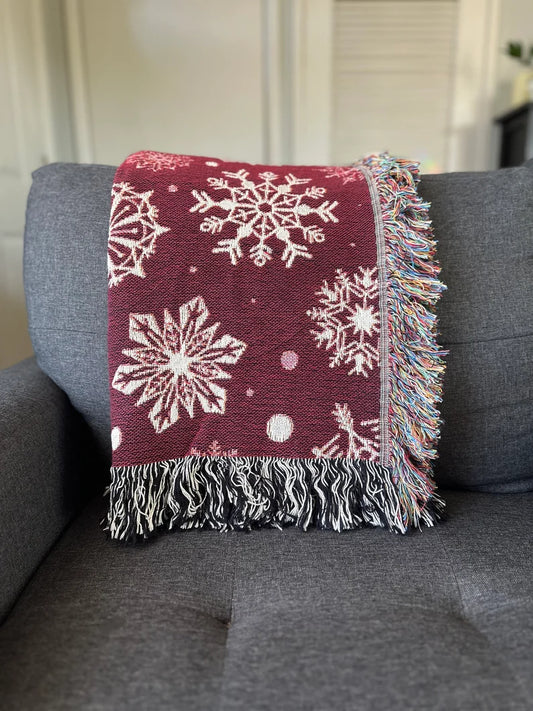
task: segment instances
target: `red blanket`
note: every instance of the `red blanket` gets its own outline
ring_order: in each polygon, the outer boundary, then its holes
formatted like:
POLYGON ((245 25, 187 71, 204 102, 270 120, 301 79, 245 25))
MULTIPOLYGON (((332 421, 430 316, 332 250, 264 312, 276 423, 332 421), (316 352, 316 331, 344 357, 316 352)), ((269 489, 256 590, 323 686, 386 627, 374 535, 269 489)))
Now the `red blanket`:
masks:
POLYGON ((209 527, 221 530, 267 525, 314 525, 341 530, 370 523, 403 532, 411 525, 432 524, 442 508, 429 471, 439 424, 437 409, 443 355, 435 343, 436 325, 432 307, 441 290, 426 206, 415 194, 416 166, 380 155, 354 167, 268 166, 226 162, 209 158, 142 152, 132 155, 118 168, 113 186, 109 238, 109 356, 113 457, 109 528, 112 537, 128 540, 145 537, 159 529, 209 527))

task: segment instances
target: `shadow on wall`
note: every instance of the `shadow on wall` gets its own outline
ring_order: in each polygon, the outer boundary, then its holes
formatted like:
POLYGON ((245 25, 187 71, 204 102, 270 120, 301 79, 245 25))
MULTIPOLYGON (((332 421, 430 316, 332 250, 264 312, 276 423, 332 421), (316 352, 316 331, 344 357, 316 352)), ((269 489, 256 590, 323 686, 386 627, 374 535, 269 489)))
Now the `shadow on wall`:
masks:
POLYGON ((13 295, 0 288, 0 369, 6 368, 27 357, 32 355, 33 350, 28 332, 27 315, 23 295, 15 299, 13 295))

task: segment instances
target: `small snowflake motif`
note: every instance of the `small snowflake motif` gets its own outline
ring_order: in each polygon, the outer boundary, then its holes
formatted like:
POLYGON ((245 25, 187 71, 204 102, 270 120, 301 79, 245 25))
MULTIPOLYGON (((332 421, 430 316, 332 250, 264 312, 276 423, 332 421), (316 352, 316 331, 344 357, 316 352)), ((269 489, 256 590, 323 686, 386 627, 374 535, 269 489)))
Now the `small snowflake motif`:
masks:
POLYGON ((108 246, 108 274, 110 287, 117 285, 128 275, 133 275, 144 278, 143 261, 155 252, 156 239, 170 229, 157 223, 158 210, 150 201, 153 191, 138 192, 127 182, 113 185, 108 246))
POLYGON ((174 170, 177 168, 187 167, 194 161, 191 156, 162 153, 151 151, 147 151, 140 154, 135 154, 129 157, 125 162, 134 164, 136 168, 150 169, 155 172, 161 170, 174 170))
POLYGON ((201 450, 195 447, 191 447, 190 454, 195 456, 222 457, 233 457, 238 455, 238 449, 231 449, 223 450, 222 447, 217 440, 213 440, 209 446, 205 450, 201 450))
POLYGON ((337 367, 343 364, 350 366, 348 375, 357 374, 368 378, 368 373, 379 360, 379 353, 377 348, 368 341, 379 332, 379 296, 377 276, 377 268, 361 268, 350 278, 342 269, 337 269, 334 283, 330 286, 326 280, 317 294, 321 305, 306 312, 320 329, 311 331, 319 349, 322 345, 334 354, 330 357, 330 367, 337 367))
POLYGON ((335 403, 334 409, 331 413, 335 418, 340 431, 323 446, 312 448, 312 454, 317 458, 336 458, 341 457, 374 461, 378 460, 380 448, 379 420, 362 421, 359 426, 367 432, 366 436, 356 431, 354 420, 347 404, 335 403), (342 431, 346 433, 346 445, 343 449, 340 444, 342 431))
POLYGON ((214 208, 227 213, 224 217, 217 215, 207 215, 200 226, 200 231, 218 235, 226 226, 230 226, 234 232, 233 236, 219 240, 212 253, 227 253, 234 266, 243 258, 243 243, 248 239, 255 241, 247 252, 255 265, 261 267, 273 258, 273 248, 268 242, 275 239, 285 245, 281 257, 286 267, 291 267, 296 257, 313 258, 307 245, 325 241, 323 229, 315 224, 306 226, 302 222, 302 217, 314 216, 324 223, 339 221, 333 212, 338 203, 325 200, 318 204, 312 204, 325 196, 326 188, 313 186, 301 187, 310 183, 311 179, 297 178, 291 174, 284 176, 285 183, 278 183, 279 176, 271 172, 259 173, 259 183, 249 179, 247 171, 242 169, 237 172, 223 171, 224 177, 208 177, 208 183, 212 190, 226 193, 217 201, 206 191, 193 190, 192 194, 197 202, 189 211, 205 213, 214 208))
POLYGON ((353 182, 365 180, 359 169, 351 166, 331 166, 321 169, 326 173, 325 178, 337 178, 342 180, 343 185, 353 182))
POLYGON ((140 343, 141 347, 124 350, 123 354, 137 362, 120 365, 115 373, 112 384, 114 388, 126 395, 130 395, 140 388, 144 388, 136 403, 137 407, 151 401, 155 401, 150 410, 149 418, 156 432, 163 432, 180 418, 180 407, 185 409, 189 416, 193 418, 196 402, 205 413, 225 414, 226 390, 215 381, 232 378, 220 365, 231 365, 236 363, 246 348, 246 344, 226 334, 215 340, 215 333, 219 327, 219 323, 204 327, 209 314, 203 298, 199 296, 180 306, 178 324, 165 308, 163 329, 160 328, 154 314, 130 314, 129 336, 131 340, 140 343))

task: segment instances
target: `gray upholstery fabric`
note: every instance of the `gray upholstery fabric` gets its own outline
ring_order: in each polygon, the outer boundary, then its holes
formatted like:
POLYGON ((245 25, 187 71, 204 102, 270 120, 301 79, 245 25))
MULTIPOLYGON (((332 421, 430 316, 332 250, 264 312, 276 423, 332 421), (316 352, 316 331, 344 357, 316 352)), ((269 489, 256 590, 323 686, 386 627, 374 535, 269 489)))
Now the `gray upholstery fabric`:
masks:
POLYGON ((30 334, 39 365, 68 395, 72 403, 91 426, 102 452, 110 456, 109 398, 107 376, 107 266, 106 259, 111 187, 115 169, 107 166, 55 164, 37 170, 34 174, 26 212, 24 275, 30 334))
POLYGON ((86 492, 77 460, 81 444, 80 416, 71 407, 66 396, 37 366, 34 359, 30 359, 0 372, 0 590, 0 623, 36 567, 55 541, 78 507, 86 492))
POLYGON ((97 524, 103 512, 101 501, 91 505, 70 528, 34 577, 0 632, 0 685, 3 709, 123 711, 177 709, 242 711, 325 709, 369 711, 400 708, 451 711, 527 711, 533 692, 533 582, 532 535, 533 493, 508 495, 446 492, 451 518, 440 526, 403 537, 369 529, 338 534, 332 532, 264 529, 250 533, 184 532, 160 537, 145 546, 125 547, 107 542, 97 524))
POLYGON ((448 287, 439 309, 443 345, 450 349, 444 386, 443 418, 445 423, 440 444, 437 477, 442 486, 462 486, 490 491, 524 491, 533 489, 533 308, 531 299, 533 250, 533 160, 523 167, 484 173, 470 173, 424 176, 420 188, 421 194, 432 203, 431 212, 443 269, 442 276, 448 287))
MULTIPOLYGON (((437 477, 441 485, 499 491, 533 490, 533 369, 533 311, 529 297, 533 248, 533 167, 522 167, 497 172, 424 176, 420 193, 432 202, 431 212, 448 290, 440 305, 443 343, 450 349, 443 407, 445 421, 437 477)), ((36 170, 28 204, 25 261, 25 279, 31 336, 40 366, 60 385, 94 429, 103 452, 110 455, 106 347, 106 245, 113 167, 58 164, 36 170)))

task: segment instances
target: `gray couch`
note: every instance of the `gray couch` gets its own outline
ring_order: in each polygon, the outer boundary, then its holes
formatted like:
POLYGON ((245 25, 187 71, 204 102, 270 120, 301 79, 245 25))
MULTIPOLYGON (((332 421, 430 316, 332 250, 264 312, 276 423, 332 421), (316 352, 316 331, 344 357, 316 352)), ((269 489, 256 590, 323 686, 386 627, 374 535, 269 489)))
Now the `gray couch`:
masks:
POLYGON ((25 282, 30 326, 36 357, 0 373, 0 615, 0 709, 21 711, 45 709, 106 710, 362 710, 416 709, 521 711, 533 708, 533 401, 533 313, 531 293, 533 254, 533 165, 489 173, 424 176, 420 191, 429 200, 448 292, 440 304, 442 342, 450 349, 443 407, 445 418, 437 477, 447 502, 448 520, 436 527, 399 536, 372 528, 338 534, 330 531, 176 532, 135 547, 108 542, 100 524, 106 513, 103 492, 110 455, 106 353, 106 235, 113 167, 57 164, 37 170, 28 199, 25 251, 25 282))

